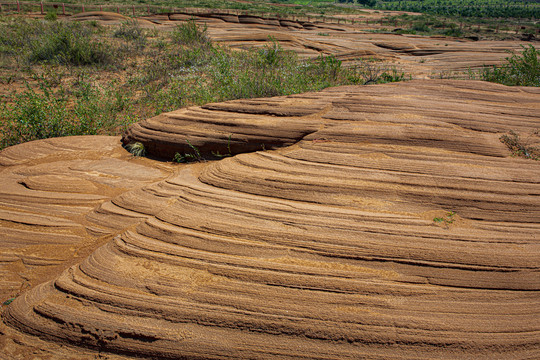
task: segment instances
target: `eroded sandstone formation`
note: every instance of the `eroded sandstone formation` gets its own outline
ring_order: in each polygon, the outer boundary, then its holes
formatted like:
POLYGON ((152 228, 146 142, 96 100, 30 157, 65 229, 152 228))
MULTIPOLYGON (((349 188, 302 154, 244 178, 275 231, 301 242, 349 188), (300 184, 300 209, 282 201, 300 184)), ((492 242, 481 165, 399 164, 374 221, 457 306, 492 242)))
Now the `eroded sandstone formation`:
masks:
MULTIPOLYGON (((3 349, 16 358, 35 340, 54 357, 62 358, 68 345, 71 356, 83 358, 95 350, 124 358, 135 356, 182 359, 381 359, 428 358, 451 359, 535 358, 540 356, 540 162, 513 156, 498 137, 512 129, 532 144, 539 141, 533 133, 540 125, 540 90, 467 81, 416 81, 384 85, 334 88, 319 92, 268 99, 241 100, 179 110, 136 124, 125 134, 124 143, 142 141, 152 157, 168 158, 197 148, 201 155, 232 154, 220 160, 181 165, 128 157, 114 138, 94 138, 110 144, 110 152, 95 153, 93 162, 76 158, 90 150, 76 148, 77 138, 72 139, 69 155, 38 156, 26 150, 61 144, 53 140, 12 147, 1 154, 1 178, 10 188, 2 193, 2 229, 17 243, 20 222, 29 226, 28 247, 40 238, 35 234, 48 224, 51 241, 77 245, 76 232, 86 230, 87 246, 96 250, 80 260, 62 263, 65 269, 20 295, 3 311, 3 349), (27 199, 45 199, 37 205, 24 208, 27 199), (19 346, 6 337, 18 337, 19 346)), ((3 274, 13 271, 3 263, 3 274)), ((31 247, 22 259, 31 259, 31 247)))

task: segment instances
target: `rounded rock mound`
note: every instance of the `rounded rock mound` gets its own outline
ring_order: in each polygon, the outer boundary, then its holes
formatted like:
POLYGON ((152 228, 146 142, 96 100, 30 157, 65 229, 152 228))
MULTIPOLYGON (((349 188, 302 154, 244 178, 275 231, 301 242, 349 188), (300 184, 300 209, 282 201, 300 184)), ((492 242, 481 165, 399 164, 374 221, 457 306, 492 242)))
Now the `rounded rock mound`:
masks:
MULTIPOLYGON (((34 335, 49 343, 76 346, 72 356, 89 349, 125 357, 188 359, 450 359, 537 358, 540 354, 540 162, 514 156, 498 138, 512 130, 532 143, 539 140, 533 134, 540 125, 540 89, 508 87, 473 81, 413 81, 386 85, 337 87, 319 92, 268 99, 240 100, 179 110, 133 125, 124 137, 124 142, 142 142, 152 156, 164 158, 197 150, 203 158, 219 151, 222 160, 177 166, 169 175, 153 178, 99 204, 87 213, 85 227, 99 228, 110 237, 97 249, 50 280, 18 296, 2 314, 9 332, 34 335)), ((29 189, 51 192, 49 176, 40 187, 28 179, 29 189)))

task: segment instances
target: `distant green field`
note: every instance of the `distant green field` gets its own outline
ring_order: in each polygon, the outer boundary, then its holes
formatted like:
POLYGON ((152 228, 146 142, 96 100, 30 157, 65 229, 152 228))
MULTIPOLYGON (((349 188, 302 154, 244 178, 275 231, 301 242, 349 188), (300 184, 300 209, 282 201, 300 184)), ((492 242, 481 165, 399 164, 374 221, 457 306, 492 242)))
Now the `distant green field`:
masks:
POLYGON ((230 0, 116 0, 109 2, 102 0, 62 0, 67 4, 85 4, 90 8, 94 5, 102 5, 110 7, 117 5, 147 5, 160 7, 164 9, 193 8, 227 9, 234 10, 246 11, 250 13, 269 13, 285 15, 294 15, 299 16, 308 14, 325 15, 332 15, 342 13, 351 13, 361 11, 360 7, 341 7, 332 0, 284 0, 278 1, 252 0, 249 2, 245 2, 230 0))
POLYGON ((411 0, 393 1, 379 0, 376 7, 385 10, 392 10, 418 12, 444 16, 457 17, 506 18, 517 18, 540 19, 540 2, 536 1, 492 0, 411 0))

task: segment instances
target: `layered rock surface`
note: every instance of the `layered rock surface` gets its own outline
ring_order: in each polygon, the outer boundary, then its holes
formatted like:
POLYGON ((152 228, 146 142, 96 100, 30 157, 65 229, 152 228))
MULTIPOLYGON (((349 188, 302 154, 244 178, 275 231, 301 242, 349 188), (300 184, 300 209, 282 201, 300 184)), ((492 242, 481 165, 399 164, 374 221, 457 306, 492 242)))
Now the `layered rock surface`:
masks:
MULTIPOLYGON (((24 149, 41 149, 43 142, 14 147, 3 152, 1 177, 12 189, 3 194, 2 231, 40 232, 48 223, 52 240, 77 245, 75 228, 98 240, 87 246, 97 249, 82 260, 64 264, 65 271, 21 294, 3 312, 4 334, 21 336, 19 343, 29 345, 36 335, 50 345, 49 356, 62 358, 62 345, 76 346, 69 354, 84 357, 88 348, 130 357, 205 359, 288 359, 429 358, 452 359, 535 358, 540 357, 540 165, 537 161, 513 157, 498 137, 512 129, 531 145, 539 140, 534 133, 540 126, 540 90, 465 81, 416 81, 384 85, 334 88, 319 92, 268 99, 241 100, 179 110, 136 124, 127 133, 123 142, 142 141, 152 156, 170 159, 175 153, 231 154, 218 161, 172 166, 155 161, 124 158, 119 147, 95 156, 103 163, 57 158, 46 163, 24 149), (49 203, 62 205, 63 213, 51 212, 49 203), (40 204, 23 210, 27 197, 40 204), (113 172, 117 187, 106 181, 113 172), (111 152, 124 160, 110 160, 111 152), (64 184, 60 197, 56 184, 64 184), (17 229, 22 222, 30 228, 17 229)), ((19 346, 4 339, 0 345, 12 356, 23 353, 19 346)), ((74 150, 69 154, 88 154, 88 149, 74 150)))

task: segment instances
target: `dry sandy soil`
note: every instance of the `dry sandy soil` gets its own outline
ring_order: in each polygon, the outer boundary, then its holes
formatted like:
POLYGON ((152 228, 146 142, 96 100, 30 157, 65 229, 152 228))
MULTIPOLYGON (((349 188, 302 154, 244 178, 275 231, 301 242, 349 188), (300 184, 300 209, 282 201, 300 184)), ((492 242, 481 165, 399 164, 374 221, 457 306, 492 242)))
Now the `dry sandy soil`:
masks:
MULTIPOLYGON (((515 130, 529 144, 540 143, 534 132, 540 128, 540 88, 511 88, 485 82, 431 79, 381 85, 337 87, 318 92, 268 99, 239 100, 178 110, 133 125, 122 140, 144 142, 151 157, 134 158, 122 148, 120 137, 75 137, 43 140, 11 147, 0 153, 0 293, 4 300, 16 298, 1 308, 0 359, 130 359, 134 357, 185 359, 540 359, 540 162, 516 157, 498 140, 501 135, 515 130), (187 140, 204 155, 217 151, 234 155, 215 161, 178 165, 156 160, 192 150, 187 140)), ((369 39, 359 33, 338 31, 324 38, 306 30, 277 31, 256 26, 239 34, 240 24, 224 23, 210 27, 211 36, 238 46, 263 41, 267 33, 274 31, 309 56, 314 44, 341 56, 348 52, 371 50, 405 64, 417 55, 427 59, 421 66, 459 66, 459 58, 478 63, 482 57, 503 55, 495 50, 519 45, 515 42, 489 44, 388 35, 369 39)))

